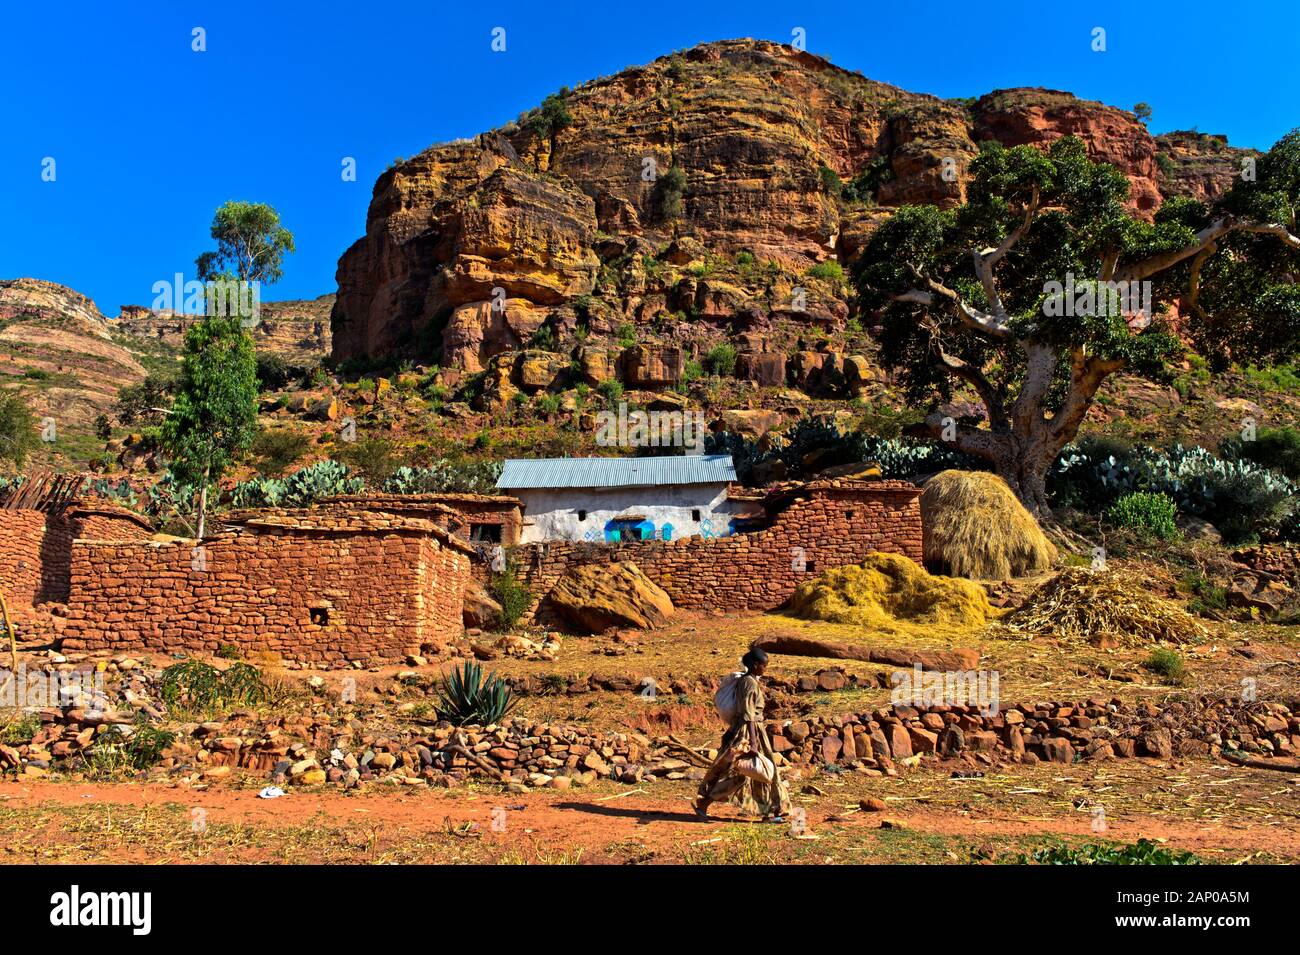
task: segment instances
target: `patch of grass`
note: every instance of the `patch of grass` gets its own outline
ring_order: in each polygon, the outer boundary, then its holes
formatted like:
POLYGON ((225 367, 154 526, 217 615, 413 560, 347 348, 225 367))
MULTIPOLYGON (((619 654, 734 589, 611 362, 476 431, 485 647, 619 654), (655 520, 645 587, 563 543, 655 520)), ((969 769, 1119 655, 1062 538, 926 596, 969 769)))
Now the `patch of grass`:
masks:
POLYGON ((520 581, 517 565, 512 561, 507 561, 504 570, 491 580, 490 591, 502 608, 498 621, 500 629, 507 632, 513 629, 531 604, 533 599, 532 592, 520 581))
POLYGON ((1201 864, 1201 860, 1191 852, 1166 849, 1151 840, 1141 838, 1136 843, 1126 844, 1109 842, 1091 843, 1075 846, 1064 843, 1050 845, 1011 859, 1018 864, 1066 865, 1190 865, 1201 864))
POLYGON ((9 745, 18 745, 29 742, 39 730, 41 725, 38 715, 34 713, 20 711, 9 721, 0 726, 0 742, 9 745))
POLYGON ((97 738, 93 746, 85 755, 85 772, 89 778, 112 778, 129 771, 143 771, 154 765, 161 759, 163 751, 175 741, 176 733, 152 726, 142 719, 128 732, 117 725, 112 726, 97 738))
POLYGON ((1167 683, 1171 685, 1181 685, 1187 677, 1187 670, 1186 663, 1182 655, 1172 649, 1164 648, 1155 648, 1143 663, 1143 667, 1158 675, 1167 683))
POLYGON ((224 671, 202 661, 190 659, 173 665, 162 672, 159 687, 160 696, 172 715, 204 715, 228 708, 259 704, 269 702, 273 694, 257 668, 245 663, 236 663, 224 671))

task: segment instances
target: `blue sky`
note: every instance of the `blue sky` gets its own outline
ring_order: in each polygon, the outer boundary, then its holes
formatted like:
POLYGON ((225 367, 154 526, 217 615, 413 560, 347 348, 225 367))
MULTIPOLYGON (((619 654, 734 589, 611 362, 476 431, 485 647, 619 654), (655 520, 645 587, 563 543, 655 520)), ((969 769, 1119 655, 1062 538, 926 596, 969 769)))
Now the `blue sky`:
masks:
POLYGON ((429 0, 370 2, 91 0, 53 4, 6 0, 0 19, 0 277, 35 276, 75 287, 113 316, 122 303, 150 304, 152 284, 181 270, 190 279, 215 208, 228 198, 270 202, 296 234, 298 251, 264 299, 310 297, 334 290, 337 258, 363 232, 372 183, 389 162, 438 142, 495 127, 539 102, 546 93, 708 40, 752 36, 788 42, 795 27, 806 30, 807 48, 874 79, 945 97, 977 95, 999 87, 1043 85, 1128 108, 1140 100, 1152 104, 1152 132, 1186 128, 1225 133, 1234 144, 1265 148, 1300 121, 1300 5, 1293 0, 1259 0, 1253 3, 1053 3, 821 4, 814 13, 803 3, 683 4, 448 3, 429 0), (339 169, 345 156, 357 159, 357 182, 342 182, 339 169), (491 52, 491 31, 506 28, 506 52, 491 52), (190 50, 194 27, 206 30, 207 52, 190 50), (1091 32, 1106 29, 1107 52, 1092 52, 1091 32), (40 178, 45 156, 55 158, 56 181, 40 178))

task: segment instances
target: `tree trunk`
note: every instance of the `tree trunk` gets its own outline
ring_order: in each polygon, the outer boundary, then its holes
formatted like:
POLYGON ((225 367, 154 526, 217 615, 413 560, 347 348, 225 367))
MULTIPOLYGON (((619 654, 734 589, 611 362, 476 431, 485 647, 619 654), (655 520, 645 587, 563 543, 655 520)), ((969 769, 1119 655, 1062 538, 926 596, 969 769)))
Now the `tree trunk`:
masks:
POLYGON ((205 534, 206 514, 209 478, 209 469, 205 467, 203 475, 203 481, 200 491, 197 515, 197 521, 196 536, 198 540, 202 540, 205 534))
POLYGON ((1056 456, 1055 451, 1048 451, 1046 435, 1036 440, 1027 448, 1009 436, 991 459, 995 471, 1007 484, 1031 515, 1041 522, 1052 520, 1053 516, 1046 496, 1046 481, 1047 473, 1056 456))

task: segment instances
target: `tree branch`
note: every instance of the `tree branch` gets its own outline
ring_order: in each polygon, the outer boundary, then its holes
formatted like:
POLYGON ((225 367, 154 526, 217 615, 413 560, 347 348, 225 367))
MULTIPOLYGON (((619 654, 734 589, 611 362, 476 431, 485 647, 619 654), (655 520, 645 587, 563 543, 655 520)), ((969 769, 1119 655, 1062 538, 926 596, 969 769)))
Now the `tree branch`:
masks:
POLYGON ((1179 249, 1158 253, 1122 269, 1118 275, 1118 281, 1133 281, 1147 278, 1192 257, 1234 231, 1276 235, 1289 247, 1300 249, 1300 238, 1292 234, 1284 225, 1277 223, 1259 223, 1235 220, 1231 217, 1221 217, 1197 233, 1195 242, 1179 249))

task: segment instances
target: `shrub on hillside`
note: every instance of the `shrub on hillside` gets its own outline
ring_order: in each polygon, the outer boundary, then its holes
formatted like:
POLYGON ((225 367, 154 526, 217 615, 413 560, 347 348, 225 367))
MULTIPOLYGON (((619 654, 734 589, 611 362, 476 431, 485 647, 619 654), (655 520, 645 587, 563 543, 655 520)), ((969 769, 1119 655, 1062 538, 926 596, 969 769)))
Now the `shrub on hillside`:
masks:
POLYGON ((1134 530, 1144 537, 1171 540, 1177 536, 1176 515, 1176 505, 1168 495, 1161 493, 1133 492, 1121 496, 1106 512, 1106 520, 1114 526, 1134 530))

